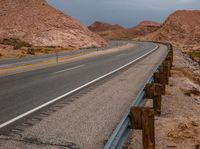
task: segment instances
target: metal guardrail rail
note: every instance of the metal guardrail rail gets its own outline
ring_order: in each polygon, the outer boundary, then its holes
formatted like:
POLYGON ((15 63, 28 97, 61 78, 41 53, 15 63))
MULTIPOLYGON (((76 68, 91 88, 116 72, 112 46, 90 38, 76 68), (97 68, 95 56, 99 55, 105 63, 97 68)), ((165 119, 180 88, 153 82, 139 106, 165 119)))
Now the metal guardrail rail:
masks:
MULTIPOLYGON (((140 107, 142 102, 144 102, 145 96, 145 88, 146 84, 153 83, 154 83, 154 74, 151 75, 153 76, 150 76, 145 85, 140 91, 136 97, 133 103, 127 113, 125 113, 121 120, 118 124, 116 128, 113 132, 106 144, 105 143, 104 149, 122 149, 125 143, 128 138, 129 134, 131 130, 130 124, 131 126, 130 117, 130 110, 132 106, 139 107, 140 107)), ((163 44, 167 46, 168 48, 168 53, 163 61, 165 61, 170 53, 171 54, 173 60, 173 52, 169 53, 171 52, 169 51, 172 50, 172 45, 168 43, 155 42, 153 43, 163 44)), ((158 72, 158 70, 160 66, 159 66, 152 72, 158 72)), ((162 65, 162 64, 163 63, 159 64, 162 65)))

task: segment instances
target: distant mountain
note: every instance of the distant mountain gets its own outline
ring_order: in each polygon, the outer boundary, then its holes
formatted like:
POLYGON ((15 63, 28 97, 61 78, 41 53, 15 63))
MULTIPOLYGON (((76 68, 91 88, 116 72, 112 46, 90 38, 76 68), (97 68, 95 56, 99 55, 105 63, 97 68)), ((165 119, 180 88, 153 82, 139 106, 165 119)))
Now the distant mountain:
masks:
POLYGON ((88 26, 89 29, 94 32, 98 32, 112 30, 125 29, 121 26, 116 24, 114 25, 113 25, 103 22, 96 21, 96 23, 95 21, 92 25, 88 26))
POLYGON ((92 31, 97 33, 102 37, 107 40, 118 39, 130 39, 137 38, 137 37, 146 35, 155 31, 159 29, 162 26, 159 23, 150 21, 144 21, 139 24, 135 27, 127 29, 124 28, 119 25, 113 25, 106 23, 98 22, 98 21, 96 22, 90 26, 88 28, 92 31))
POLYGON ((183 46, 187 48, 200 49, 200 11, 198 10, 180 10, 171 14, 165 21, 160 29, 144 37, 143 39, 150 40, 168 41, 171 42, 176 43, 183 46))
POLYGON ((16 38, 30 43, 36 46, 50 46, 73 47, 79 47, 100 46, 106 42, 99 36, 92 32, 88 30, 88 28, 83 25, 79 22, 71 17, 66 15, 52 7, 44 0, 0 0, 0 39, 11 38, 16 38))
POLYGON ((110 40, 123 39, 127 39, 128 35, 127 31, 121 26, 117 24, 113 25, 108 23, 96 21, 92 25, 88 26, 89 29, 94 32, 97 33, 106 40, 110 40))
POLYGON ((161 24, 156 22, 150 21, 144 21, 140 23, 136 26, 132 28, 126 30, 131 34, 129 35, 133 38, 137 38, 137 37, 146 35, 156 31, 157 30, 161 27, 161 24))

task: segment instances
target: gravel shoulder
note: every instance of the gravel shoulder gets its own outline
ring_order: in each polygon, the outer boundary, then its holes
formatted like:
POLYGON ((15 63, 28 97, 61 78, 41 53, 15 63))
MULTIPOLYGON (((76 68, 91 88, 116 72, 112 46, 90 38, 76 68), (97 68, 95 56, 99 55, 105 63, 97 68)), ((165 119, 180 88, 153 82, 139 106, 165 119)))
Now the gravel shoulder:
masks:
MULTIPOLYGON (((165 96, 163 96, 162 105, 162 113, 160 117, 155 117, 155 126, 156 144, 156 148, 161 149, 167 149, 171 148, 182 149, 196 149, 196 146, 200 144, 200 68, 198 64, 190 59, 188 56, 184 55, 181 51, 176 49, 174 52, 174 65, 172 69, 172 77, 170 78, 170 82, 167 88, 167 92, 165 96)), ((131 149, 134 148, 138 149, 142 148, 141 141, 142 140, 141 135, 141 131, 132 131, 128 142, 125 148, 131 149)))
POLYGON ((35 116, 14 128, 9 134, 0 136, 0 148, 14 149, 37 148, 53 148, 79 148, 94 149, 102 148, 123 115, 127 111, 141 87, 143 87, 149 76, 152 72, 153 68, 157 67, 162 61, 160 57, 164 57, 167 51, 165 46, 161 45, 160 49, 150 55, 122 72, 112 76, 89 87, 71 97, 67 97, 67 98, 35 116))

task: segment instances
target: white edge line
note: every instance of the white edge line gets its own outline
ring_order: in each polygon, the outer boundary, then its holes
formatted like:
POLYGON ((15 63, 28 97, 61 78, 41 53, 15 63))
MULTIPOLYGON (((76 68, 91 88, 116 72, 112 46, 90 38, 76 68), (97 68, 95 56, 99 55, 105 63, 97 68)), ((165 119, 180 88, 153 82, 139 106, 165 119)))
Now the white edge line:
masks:
POLYGON ((47 106, 67 96, 77 91, 82 89, 87 86, 100 80, 118 71, 119 71, 124 68, 141 59, 158 49, 158 45, 156 45, 156 47, 147 53, 128 63, 124 65, 119 68, 116 69, 102 76, 87 83, 73 90, 58 97, 53 99, 52 100, 37 107, 31 110, 16 117, 0 125, 0 129, 20 119, 30 114, 47 106))
POLYGON ((56 74, 64 72, 71 70, 73 70, 84 66, 86 65, 81 65, 77 66, 66 69, 52 73, 55 74, 56 74))

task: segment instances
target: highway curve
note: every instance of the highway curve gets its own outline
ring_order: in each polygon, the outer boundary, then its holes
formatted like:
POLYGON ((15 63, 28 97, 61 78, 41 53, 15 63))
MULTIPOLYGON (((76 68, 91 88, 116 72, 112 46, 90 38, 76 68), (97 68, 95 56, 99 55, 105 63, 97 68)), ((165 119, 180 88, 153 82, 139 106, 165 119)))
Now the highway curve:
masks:
MULTIPOLYGON (((47 105, 53 101, 59 100, 83 87, 100 79, 107 76, 107 75, 133 63, 138 63, 139 59, 143 59, 143 63, 140 64, 131 66, 132 70, 137 71, 130 75, 136 79, 136 80, 131 83, 134 88, 133 92, 136 96, 139 90, 144 84, 147 79, 149 74, 158 66, 165 56, 167 52, 167 48, 164 46, 161 48, 156 44, 148 42, 137 42, 137 46, 116 52, 110 53, 106 55, 102 55, 74 62, 32 71, 13 75, 0 78, 0 128, 3 128, 21 118, 47 105), (154 52, 156 57, 152 59, 154 52), (151 56, 150 60, 147 58, 151 56), (148 61, 144 60, 147 59, 148 61)), ((108 127, 113 129, 117 122, 114 123, 109 123, 113 126, 108 127)), ((85 111, 77 110, 75 111, 80 113, 85 111)), ((119 120, 121 118, 117 116, 115 120, 119 120)), ((104 90, 104 93, 107 94, 106 92, 109 88, 104 90)), ((134 98, 130 98, 129 102, 135 99, 134 98)), ((127 80, 131 76, 127 74, 127 80)), ((106 134, 111 134, 112 130, 106 134)), ((88 106, 84 108, 90 108, 89 104, 88 106)), ((123 114, 124 110, 119 113, 123 114)), ((66 115, 74 113, 66 113, 66 115)), ((108 95, 114 97, 114 93, 113 95, 108 95)), ((118 104, 118 108, 121 106, 118 104)), ((88 118, 87 121, 91 121, 88 118)), ((74 129, 70 129, 71 132, 74 129)), ((122 92, 121 96, 124 94, 122 92)), ((96 107, 97 109, 100 107, 96 107)), ((113 110, 109 108, 111 111, 113 110)))

